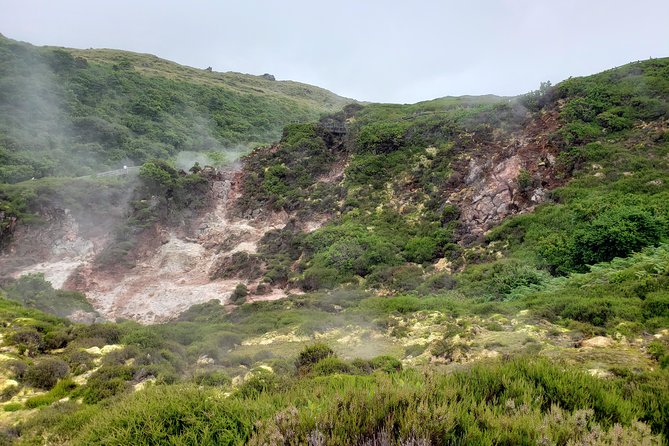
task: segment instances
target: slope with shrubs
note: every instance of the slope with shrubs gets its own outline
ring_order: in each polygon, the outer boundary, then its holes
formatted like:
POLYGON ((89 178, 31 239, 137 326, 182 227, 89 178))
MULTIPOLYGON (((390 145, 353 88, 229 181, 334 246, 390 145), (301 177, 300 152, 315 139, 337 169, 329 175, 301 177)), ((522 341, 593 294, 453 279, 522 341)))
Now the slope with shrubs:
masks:
MULTIPOLYGON (((669 159, 669 59, 656 59, 632 64, 591 77, 572 79, 513 100, 493 97, 447 98, 411 105, 354 105, 317 123, 286 127, 281 143, 246 156, 244 195, 240 201, 241 212, 262 207, 290 212, 301 220, 326 215, 332 218, 326 226, 308 234, 289 226, 268 236, 260 253, 268 265, 267 281, 298 283, 306 291, 362 280, 366 286, 390 287, 393 292, 417 289, 434 270, 432 265, 442 258, 442 270, 459 271, 469 264, 487 262, 504 255, 499 268, 514 262, 521 264, 529 281, 537 282, 546 273, 557 275, 587 271, 590 265, 622 257, 667 240, 669 228, 669 159), (521 170, 502 184, 509 190, 510 200, 501 207, 512 216, 498 226, 479 222, 472 214, 482 197, 461 198, 481 176, 482 160, 503 164, 520 158, 521 170), (346 127, 346 134, 332 133, 332 123, 346 127), (522 152, 524 146, 543 153, 539 160, 537 154, 522 152), (486 229, 485 239, 471 235, 486 229)), ((454 286, 448 279, 435 278, 435 286, 454 286)))
POLYGON ((515 287, 509 299, 494 303, 480 294, 507 282, 496 277, 470 277, 470 289, 428 296, 410 295, 379 297, 357 290, 297 296, 281 301, 246 304, 231 313, 215 302, 192 307, 178 322, 146 327, 134 323, 77 325, 11 304, 3 303, 4 374, 17 383, 4 391, 6 413, 24 422, 4 433, 25 445, 48 438, 54 444, 124 444, 137 437, 147 444, 163 441, 181 441, 187 444, 271 444, 297 438, 300 444, 319 437, 322 444, 362 444, 366 441, 437 444, 449 441, 476 444, 534 444, 538 441, 586 441, 604 444, 616 436, 634 444, 667 434, 669 352, 667 335, 655 338, 647 334, 667 327, 668 309, 665 283, 668 275, 665 245, 630 258, 601 265, 588 274, 548 280, 538 291, 536 285, 515 287), (622 338, 609 348, 574 348, 580 341, 596 334, 622 338), (602 378, 583 373, 595 367, 606 375, 602 378), (642 301, 636 293, 642 283, 648 293, 642 301), (490 350, 503 352, 502 361, 491 359, 490 350), (314 339, 327 340, 331 346, 313 343, 314 339), (150 387, 133 396, 138 385, 150 387), (37 416, 25 411, 42 407, 37 416), (211 426, 212 413, 219 424, 211 426))
POLYGON ((269 80, 263 77, 233 73, 218 73, 180 66, 153 56, 113 50, 78 50, 48 47, 36 47, 0 36, 0 183, 14 183, 34 177, 55 176, 77 176, 119 168, 126 164, 140 164, 152 158, 164 159, 181 151, 244 151, 249 146, 272 141, 278 137, 283 126, 291 122, 311 121, 322 113, 336 111, 349 101, 320 88, 294 82, 269 80))
MULTIPOLYGON (((546 361, 519 359, 507 363, 481 365, 449 375, 408 371, 356 376, 345 373, 296 379, 289 377, 277 378, 259 372, 227 396, 214 387, 185 385, 157 386, 117 400, 111 407, 97 406, 82 409, 70 401, 46 409, 20 428, 22 445, 47 440, 55 444, 160 444, 166 442, 191 445, 292 444, 338 445, 343 444, 519 444, 612 444, 661 444, 661 437, 652 433, 651 426, 662 429, 649 416, 653 411, 653 387, 638 387, 631 391, 617 382, 605 382, 571 369, 561 370, 546 361)), ((316 366, 329 360, 321 359, 316 366)))
MULTIPOLYGON (((315 123, 286 126, 281 142, 248 155, 237 211, 241 217, 258 208, 292 213, 297 219, 265 236, 255 254, 267 264, 264 280, 309 291, 282 300, 223 306, 217 300, 192 307, 175 322, 148 327, 133 323, 77 325, 1 299, 4 375, 3 402, 5 440, 22 444, 308 444, 316 445, 547 444, 661 444, 669 439, 669 267, 667 190, 669 141, 669 59, 640 62, 594 76, 569 80, 513 100, 493 97, 441 99, 408 106, 375 104, 350 106, 315 123), (519 213, 481 236, 471 237, 466 213, 447 199, 467 186, 470 166, 486 156, 505 157, 525 137, 546 145, 548 168, 531 163, 511 181, 519 213), (298 223, 328 216, 329 222, 308 234, 298 223), (528 196, 539 188, 546 196, 540 206, 528 196), (534 125, 551 122, 532 135, 534 125)), ((143 180, 169 217, 168 195, 176 205, 198 198, 199 179, 181 176, 167 165, 155 161, 143 168, 143 180)), ((4 285, 8 296, 29 304, 18 283, 4 285)), ((42 286, 42 296, 59 296, 42 286)))

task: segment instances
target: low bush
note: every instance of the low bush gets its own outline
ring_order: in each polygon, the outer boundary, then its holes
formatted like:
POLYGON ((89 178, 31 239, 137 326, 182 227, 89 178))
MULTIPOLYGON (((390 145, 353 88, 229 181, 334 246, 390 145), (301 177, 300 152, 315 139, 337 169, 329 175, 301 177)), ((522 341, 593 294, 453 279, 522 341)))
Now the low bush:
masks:
POLYGON ((240 305, 244 303, 249 292, 247 288, 244 284, 240 283, 235 288, 232 293, 230 297, 230 302, 236 305, 240 305))
MULTIPOLYGON (((401 371, 402 367, 401 361, 391 356, 379 356, 372 359, 365 360, 363 359, 354 359, 351 364, 359 373, 368 374, 378 370, 388 373, 401 371)), ((424 348, 418 354, 422 353, 424 348)), ((417 352, 418 350, 413 351, 417 352)))
MULTIPOLYGON (((17 403, 10 403, 3 405, 3 410, 6 412, 14 412, 22 409, 24 404, 20 403, 16 402, 17 403)), ((7 445, 11 444, 8 441, 7 445)))
POLYGON ((240 398, 256 398, 264 393, 271 393, 275 392, 281 388, 283 380, 273 373, 263 369, 259 369, 252 372, 251 376, 247 377, 241 385, 237 388, 236 393, 240 398))
POLYGON ((95 356, 77 348, 72 348, 65 351, 62 357, 68 364, 73 375, 78 375, 90 370, 94 367, 95 361, 94 363, 95 356))
POLYGON ((129 381, 133 378, 135 371, 133 367, 122 365, 116 365, 114 366, 103 366, 91 375, 86 383, 77 391, 77 395, 81 397, 86 404, 94 404, 106 399, 124 392, 130 388, 129 381))
POLYGON ((193 377, 193 382, 199 385, 208 386, 226 386, 230 384, 231 380, 229 376, 222 371, 213 370, 209 371, 197 371, 193 377))
POLYGON ((15 344, 20 354, 25 354, 26 352, 29 356, 33 356, 40 352, 43 352, 46 346, 43 334, 32 328, 26 327, 20 329, 11 336, 11 342, 15 344))
POLYGON ((344 361, 336 357, 332 356, 328 356, 320 360, 313 365, 310 369, 310 373, 316 376, 325 376, 337 373, 349 373, 352 371, 352 367, 344 361))
POLYGON ((299 354, 295 362, 296 368, 300 374, 308 373, 312 368, 312 367, 320 361, 329 357, 335 357, 335 352, 330 347, 325 344, 319 343, 320 344, 315 344, 305 347, 299 354))
POLYGON ((29 367, 25 373, 24 379, 27 384, 37 388, 48 390, 55 386, 59 379, 64 378, 69 372, 69 365, 64 361, 57 358, 45 358, 40 360, 33 365, 29 367))
POLYGON ((106 344, 117 344, 120 340, 122 335, 121 330, 117 325, 109 323, 97 323, 89 325, 82 325, 77 327, 74 332, 77 338, 88 338, 103 339, 106 344))

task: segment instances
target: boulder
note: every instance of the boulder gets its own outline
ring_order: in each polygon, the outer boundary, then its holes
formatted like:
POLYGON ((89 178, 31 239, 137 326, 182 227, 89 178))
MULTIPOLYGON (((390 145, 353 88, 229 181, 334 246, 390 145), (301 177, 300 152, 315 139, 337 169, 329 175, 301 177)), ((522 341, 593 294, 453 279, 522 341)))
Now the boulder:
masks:
POLYGON ((604 348, 612 346, 614 342, 611 338, 603 336, 597 336, 592 338, 582 341, 580 347, 585 348, 604 348))

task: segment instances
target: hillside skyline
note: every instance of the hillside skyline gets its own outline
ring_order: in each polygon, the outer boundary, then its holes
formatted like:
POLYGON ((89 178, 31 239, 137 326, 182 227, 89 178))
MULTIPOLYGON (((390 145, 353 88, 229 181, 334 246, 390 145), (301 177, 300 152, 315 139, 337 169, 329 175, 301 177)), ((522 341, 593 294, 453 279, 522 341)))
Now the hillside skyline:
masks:
POLYGON ((188 66, 254 74, 270 73, 283 80, 293 80, 323 87, 345 97, 374 102, 411 103, 446 96, 491 94, 512 96, 536 89, 542 81, 559 82, 571 76, 588 75, 633 61, 669 56, 669 31, 661 19, 669 14, 669 4, 654 0, 647 0, 631 4, 622 1, 582 3, 571 1, 555 6, 548 2, 494 2, 482 0, 465 5, 428 1, 417 7, 394 2, 372 2, 361 5, 347 0, 333 8, 294 1, 278 5, 260 1, 238 4, 205 2, 195 5, 117 2, 92 6, 79 1, 70 1, 53 5, 46 2, 1 0, 0 7, 6 12, 0 20, 0 31, 7 37, 35 44, 79 48, 112 48, 150 54, 188 66), (634 33, 612 31, 634 27, 634 33))

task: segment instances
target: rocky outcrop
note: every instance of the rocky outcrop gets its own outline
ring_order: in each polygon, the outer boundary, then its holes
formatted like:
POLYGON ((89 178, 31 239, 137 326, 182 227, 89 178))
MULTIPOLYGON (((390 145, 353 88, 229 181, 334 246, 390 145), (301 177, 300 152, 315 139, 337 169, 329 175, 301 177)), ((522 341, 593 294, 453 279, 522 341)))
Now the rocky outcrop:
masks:
POLYGON ((604 348, 611 347, 614 343, 613 339, 603 336, 597 336, 580 342, 580 348, 604 348))
POLYGON ((465 244, 476 239, 508 216, 533 210, 536 205, 546 200, 546 192, 560 184, 555 167, 557 148, 550 143, 549 135, 557 129, 557 111, 545 113, 534 118, 517 133, 500 133, 477 149, 464 151, 455 169, 459 178, 452 182, 451 192, 446 198, 445 202, 456 206, 461 210, 460 219, 463 224, 462 239, 465 244))
MULTIPOLYGON (((156 323, 172 319, 193 305, 215 300, 225 303, 237 285, 242 282, 253 288, 256 284, 257 275, 252 278, 237 274, 212 274, 225 266, 233 268, 232 262, 241 258, 251 258, 257 249, 257 243, 267 231, 283 227, 288 220, 288 215, 268 214, 261 218, 251 219, 233 215, 234 202, 237 198, 238 171, 234 169, 211 176, 211 206, 184 226, 174 227, 155 226, 154 230, 146 232, 146 236, 135 249, 137 256, 136 267, 127 270, 99 269, 83 266, 68 282, 85 293, 96 309, 109 318, 128 318, 145 323, 156 323)), ((269 294, 273 298, 285 297, 285 292, 275 290, 269 294)))

